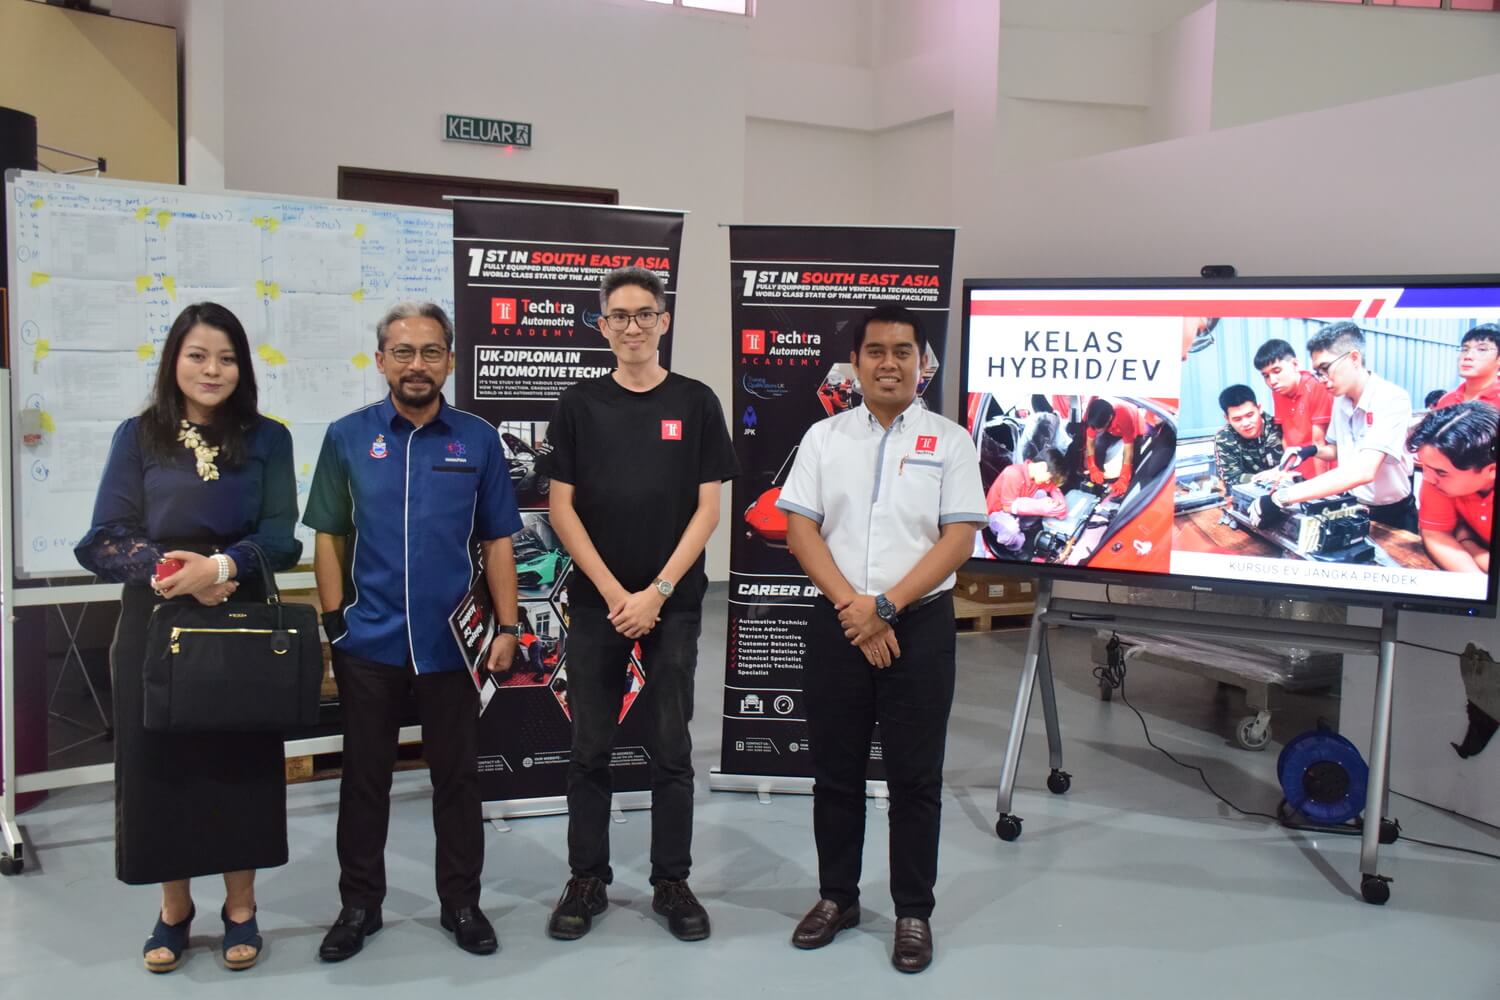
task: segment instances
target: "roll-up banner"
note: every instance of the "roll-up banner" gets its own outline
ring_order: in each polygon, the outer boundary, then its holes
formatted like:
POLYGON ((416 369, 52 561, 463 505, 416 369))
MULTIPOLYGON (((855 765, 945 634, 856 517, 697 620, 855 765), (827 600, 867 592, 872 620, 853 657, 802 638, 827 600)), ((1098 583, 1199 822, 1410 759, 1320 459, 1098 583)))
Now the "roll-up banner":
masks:
MULTIPOLYGON (((654 271, 665 282, 669 312, 674 308, 684 217, 681 211, 531 201, 453 198, 457 407, 479 415, 498 427, 524 527, 513 539, 520 592, 521 641, 515 668, 486 682, 479 725, 480 791, 485 802, 505 804, 487 811, 513 815, 565 811, 566 775, 572 736, 567 690, 568 577, 572 562, 551 527, 547 511, 549 483, 537 470, 537 459, 545 452, 547 427, 557 397, 573 383, 612 372, 615 359, 598 327, 600 279, 615 267, 636 266, 654 271)), ((641 717, 629 711, 649 678, 650 666, 635 656, 621 667, 621 722, 612 759, 615 792, 639 792, 649 788, 649 768, 640 731, 641 717)), ((668 366, 671 338, 661 344, 662 363, 668 366)))
MULTIPOLYGON (((918 313, 930 342, 918 386, 924 404, 939 412, 955 230, 876 227, 732 226, 730 230, 732 309, 733 402, 728 413, 743 474, 733 482, 731 561, 721 763, 710 784, 721 790, 809 790, 812 771, 802 693, 808 619, 816 589, 786 548, 786 514, 775 506, 804 432, 815 422, 861 404, 861 392, 851 360, 853 320, 876 305, 901 305, 918 313)), ((877 732, 868 778, 883 781, 884 772, 877 732)))

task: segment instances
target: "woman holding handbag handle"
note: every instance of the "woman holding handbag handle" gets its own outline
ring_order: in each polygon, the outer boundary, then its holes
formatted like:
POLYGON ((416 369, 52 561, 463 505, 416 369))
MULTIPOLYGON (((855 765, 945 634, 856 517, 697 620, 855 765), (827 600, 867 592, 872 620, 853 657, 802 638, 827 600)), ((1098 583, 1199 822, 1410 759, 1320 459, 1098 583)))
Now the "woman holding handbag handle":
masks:
POLYGON ((298 515, 291 435, 286 428, 257 412, 257 391, 247 336, 239 320, 221 305, 205 302, 186 307, 169 329, 148 407, 122 424, 113 439, 89 530, 74 550, 80 564, 103 579, 124 583, 121 613, 111 651, 114 715, 117 878, 129 884, 161 884, 161 912, 142 953, 147 970, 168 973, 181 963, 195 911, 189 879, 222 873, 225 886, 223 959, 229 969, 247 969, 257 961, 262 944, 255 916, 254 871, 288 861, 283 750, 281 733, 153 732, 144 727, 142 676, 150 614, 163 601, 196 601, 204 605, 263 598, 264 581, 252 553, 257 545, 274 571, 294 566, 302 549, 292 532, 298 515))

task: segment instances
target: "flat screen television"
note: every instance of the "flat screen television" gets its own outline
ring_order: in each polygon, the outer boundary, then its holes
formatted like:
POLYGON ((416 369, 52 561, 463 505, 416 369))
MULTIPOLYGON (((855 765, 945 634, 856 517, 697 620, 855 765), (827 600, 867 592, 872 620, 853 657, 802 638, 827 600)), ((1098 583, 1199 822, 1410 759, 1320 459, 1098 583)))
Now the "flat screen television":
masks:
POLYGON ((1493 617, 1497 593, 1494 542, 1496 403, 1500 398, 1500 275, 1312 278, 965 280, 961 361, 966 426, 977 445, 988 516, 967 568, 1072 580, 1360 604, 1493 617))

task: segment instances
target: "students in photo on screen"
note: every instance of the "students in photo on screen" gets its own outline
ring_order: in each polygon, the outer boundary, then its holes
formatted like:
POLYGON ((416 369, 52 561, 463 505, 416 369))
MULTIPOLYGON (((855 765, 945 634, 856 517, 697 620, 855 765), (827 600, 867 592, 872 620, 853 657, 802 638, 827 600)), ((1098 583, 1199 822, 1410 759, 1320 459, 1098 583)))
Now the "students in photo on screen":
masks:
MULTIPOLYGON (((1273 418, 1281 429, 1284 449, 1289 452, 1309 445, 1322 446, 1325 442, 1327 429, 1332 415, 1333 395, 1314 373, 1301 369, 1295 350, 1286 340, 1273 339, 1261 344, 1254 356, 1253 364, 1273 394, 1273 418)), ((1309 457, 1293 468, 1308 480, 1328 469, 1328 463, 1309 457)))
POLYGON ((1091 482, 1098 486, 1108 482, 1107 495, 1112 498, 1122 497, 1128 491, 1133 475, 1133 464, 1140 438, 1144 429, 1139 411, 1129 403, 1096 398, 1089 403, 1085 411, 1085 472, 1091 482), (1110 481, 1105 471, 1105 456, 1117 440, 1122 448, 1121 466, 1118 475, 1110 481))
POLYGON ((1459 386, 1442 395, 1435 404, 1429 404, 1429 408, 1441 408, 1476 400, 1500 407, 1500 325, 1489 323, 1475 326, 1464 335, 1458 349, 1458 373, 1462 381, 1459 386))
POLYGON ((1424 398, 1424 408, 1430 410, 1435 409, 1442 398, 1446 393, 1445 390, 1437 389, 1428 392, 1424 398))
POLYGON ((1065 516, 1069 508, 1060 488, 1066 477, 1063 453, 1054 448, 1046 448, 1032 461, 1017 461, 1008 466, 996 477, 986 495, 988 523, 998 545, 1018 554, 1025 544, 1027 532, 1043 518, 1065 516))
POLYGON ((1225 415, 1226 425, 1216 432, 1214 440, 1215 468, 1223 490, 1227 495, 1231 486, 1253 481, 1266 482, 1273 479, 1284 456, 1282 429, 1276 421, 1267 419, 1252 389, 1242 383, 1226 387, 1219 395, 1219 404, 1225 415))
POLYGON ((1429 412, 1408 434, 1407 446, 1422 466, 1423 476, 1418 505, 1420 533, 1429 557, 1443 570, 1488 573, 1496 473, 1496 439, 1500 410, 1485 402, 1472 401, 1429 412))
POLYGON ((391 307, 376 325, 376 362, 391 391, 381 401, 352 412, 328 426, 302 519, 315 533, 314 573, 339 694, 343 729, 343 761, 336 832, 341 911, 320 944, 319 957, 328 963, 350 959, 381 926, 387 887, 385 855, 400 718, 413 700, 423 729, 423 751, 429 770, 439 923, 465 952, 490 955, 499 948, 495 933, 479 904, 485 845, 477 758, 479 694, 447 619, 471 588, 473 545, 482 550, 485 580, 497 621, 484 666, 490 673, 508 672, 516 655, 518 631, 517 581, 511 536, 522 529, 505 453, 492 424, 448 405, 440 392, 452 368, 453 327, 445 312, 434 303, 402 302, 391 307))
POLYGON ((1415 532, 1417 526, 1416 509, 1412 493, 1413 458, 1406 446, 1406 434, 1413 413, 1407 391, 1369 370, 1366 364, 1366 340, 1356 323, 1341 321, 1325 326, 1307 342, 1314 374, 1329 387, 1336 400, 1324 443, 1316 452, 1318 459, 1337 462, 1334 468, 1302 482, 1282 486, 1256 502, 1250 510, 1251 521, 1262 524, 1284 519, 1286 505, 1348 492, 1369 508, 1371 520, 1396 528, 1415 532))
POLYGON ((916 394, 926 342, 919 316, 900 306, 880 306, 852 324, 852 359, 865 392, 862 405, 816 423, 804 435, 777 506, 788 515, 788 548, 821 593, 809 611, 803 690, 814 776, 813 823, 818 860, 819 900, 795 927, 791 942, 800 949, 820 948, 860 921, 860 882, 866 822, 866 781, 873 728, 879 722, 890 796, 890 888, 896 919, 891 962, 901 972, 921 972, 934 956, 931 926, 941 823, 942 767, 955 678, 954 572, 971 553, 977 528, 987 521, 975 443, 962 427, 923 407, 916 394))
POLYGON ((257 412, 257 387, 248 340, 240 321, 221 305, 204 302, 185 308, 168 331, 149 406, 116 431, 98 491, 91 528, 74 550, 79 563, 104 580, 123 583, 120 617, 110 654, 114 699, 115 877, 128 884, 161 884, 159 917, 142 953, 150 972, 170 972, 182 961, 195 911, 190 878, 222 874, 224 889, 222 956, 226 967, 239 971, 256 963, 262 946, 255 909, 255 871, 288 862, 283 746, 281 733, 166 733, 144 729, 143 667, 149 618, 163 600, 195 600, 204 605, 264 599, 264 584, 249 542, 259 546, 272 570, 290 569, 303 548, 293 535, 297 506, 292 440, 287 428, 257 412), (180 560, 177 571, 162 575, 157 559, 180 560))

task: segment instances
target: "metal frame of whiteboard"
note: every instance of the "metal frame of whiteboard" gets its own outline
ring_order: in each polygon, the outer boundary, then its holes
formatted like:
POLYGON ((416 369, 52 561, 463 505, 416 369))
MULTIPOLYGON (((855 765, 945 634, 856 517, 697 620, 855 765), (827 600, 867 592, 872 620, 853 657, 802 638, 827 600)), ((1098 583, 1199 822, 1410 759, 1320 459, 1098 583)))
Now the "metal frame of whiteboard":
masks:
MULTIPOLYGON (((158 191, 178 197, 237 198, 311 205, 350 207, 403 214, 440 216, 451 220, 451 210, 377 202, 235 190, 221 190, 159 183, 108 178, 84 178, 8 168, 4 172, 4 185, 8 186, 24 178, 57 183, 72 183, 137 191, 158 191)), ((8 296, 9 324, 11 335, 10 352, 13 366, 16 358, 21 357, 19 296, 12 294, 8 296)), ((6 196, 4 209, 7 217, 7 240, 3 250, 8 261, 14 262, 17 221, 14 198, 6 196)), ((20 578, 30 581, 84 576, 86 572, 72 570, 23 573, 20 578)), ((12 488, 19 479, 19 470, 14 465, 22 460, 13 442, 7 441, 7 472, 12 488)), ((12 530, 16 505, 8 503, 10 515, 5 522, 6 530, 12 530)), ((10 580, 16 579, 17 560, 12 552, 10 580)), ((91 600, 115 599, 111 598, 87 597, 91 600)))
POLYGON ((1033 691, 1040 683, 1044 704, 1044 718, 1051 770, 1063 768, 1062 748, 1046 634, 1048 626, 1135 631, 1162 634, 1195 635, 1219 639, 1246 639, 1271 645, 1287 645, 1360 655, 1376 655, 1378 664, 1373 710, 1368 781, 1364 808, 1359 870, 1363 876, 1378 876, 1379 833, 1389 797, 1389 770, 1397 610, 1384 608, 1380 627, 1321 623, 1099 602, 1052 597, 1052 580, 1041 578, 997 790, 996 815, 1010 817, 1018 768, 1033 691))

